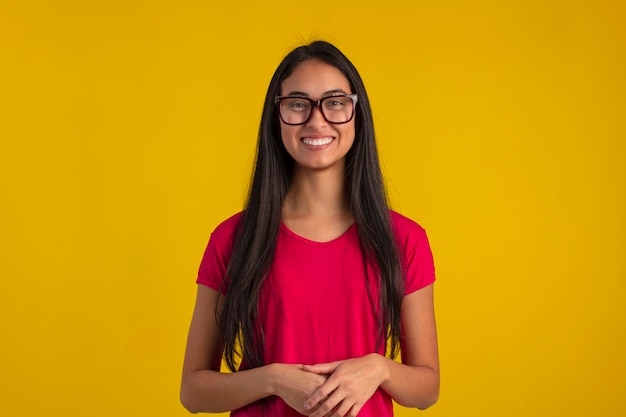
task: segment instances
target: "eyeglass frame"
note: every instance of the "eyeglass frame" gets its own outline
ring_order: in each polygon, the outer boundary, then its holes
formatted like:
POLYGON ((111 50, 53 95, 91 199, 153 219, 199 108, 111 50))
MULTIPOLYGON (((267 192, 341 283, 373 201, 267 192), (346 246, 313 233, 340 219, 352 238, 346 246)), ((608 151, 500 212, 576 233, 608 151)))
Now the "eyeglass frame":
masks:
POLYGON ((354 118, 356 106, 358 100, 358 96, 355 92, 354 94, 337 94, 324 97, 317 101, 307 97, 301 96, 279 96, 275 97, 275 102, 278 106, 278 111, 280 120, 287 125, 294 126, 298 126, 306 124, 311 118, 316 107, 320 109, 320 112, 325 121, 332 124, 345 124, 350 122, 354 118), (288 123, 283 119, 280 108, 280 102, 284 99, 291 99, 303 99, 309 101, 311 104, 311 109, 308 117, 302 123, 288 123), (326 100, 339 97, 346 97, 351 99, 353 103, 352 113, 349 119, 343 122, 335 122, 328 120, 323 110, 322 103, 326 100))

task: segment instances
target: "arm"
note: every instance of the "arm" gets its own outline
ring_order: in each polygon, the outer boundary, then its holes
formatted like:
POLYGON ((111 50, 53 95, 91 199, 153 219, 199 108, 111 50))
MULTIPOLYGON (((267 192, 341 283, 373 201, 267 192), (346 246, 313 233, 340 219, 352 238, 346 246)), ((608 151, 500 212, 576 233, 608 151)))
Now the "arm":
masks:
POLYGON ((304 408, 319 407, 318 411, 312 412, 311 417, 320 417, 326 415, 355 416, 379 386, 384 390, 400 405, 425 409, 437 401, 439 389, 439 369, 433 297, 433 284, 404 297, 401 314, 403 332, 402 355, 402 364, 377 354, 372 354, 349 360, 304 367, 307 371, 331 375, 328 379, 306 402, 304 408), (326 414, 335 409, 335 414, 326 414))
POLYGON ((272 364, 253 369, 231 373, 220 373, 222 349, 215 314, 215 306, 218 301, 218 292, 203 285, 198 285, 197 299, 190 328, 184 362, 181 389, 181 403, 191 412, 224 412, 239 408, 270 395, 278 395, 295 409, 304 413, 302 406, 306 398, 326 379, 322 376, 305 372, 300 365, 272 364))
POLYGON ((389 375, 386 381, 381 384, 381 388, 388 392, 395 401, 404 406, 425 409, 432 405, 437 401, 439 393, 439 366, 433 295, 433 284, 405 296, 402 306, 401 315, 403 334, 403 340, 401 353, 402 359, 402 364, 387 359, 389 375))

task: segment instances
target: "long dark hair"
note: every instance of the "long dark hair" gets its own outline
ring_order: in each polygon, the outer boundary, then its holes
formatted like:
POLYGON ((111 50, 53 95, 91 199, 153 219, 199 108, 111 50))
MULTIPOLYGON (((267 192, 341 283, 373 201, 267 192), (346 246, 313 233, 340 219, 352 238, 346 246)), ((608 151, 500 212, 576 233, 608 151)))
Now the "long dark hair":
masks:
POLYGON ((264 339, 261 325, 257 319, 259 308, 258 302, 261 286, 271 266, 278 236, 284 199, 290 186, 294 162, 282 144, 279 118, 275 98, 281 94, 281 84, 291 74, 297 65, 307 60, 320 60, 339 69, 349 81, 352 92, 358 95, 355 117, 355 141, 346 157, 346 188, 349 204, 357 226, 367 280, 375 279, 375 288, 379 288, 379 298, 375 300, 368 294, 378 317, 377 347, 384 345, 392 358, 398 354, 400 342, 400 309, 404 290, 400 260, 391 222, 376 146, 371 109, 364 85, 356 68, 338 49, 328 42, 318 41, 296 48, 285 57, 273 75, 266 96, 258 136, 255 167, 246 205, 241 218, 223 285, 228 285, 222 311, 218 311, 218 322, 224 342, 224 359, 230 370, 235 371, 238 357, 242 357, 250 369, 264 364, 264 339), (369 277, 368 270, 373 271, 376 277, 369 277))

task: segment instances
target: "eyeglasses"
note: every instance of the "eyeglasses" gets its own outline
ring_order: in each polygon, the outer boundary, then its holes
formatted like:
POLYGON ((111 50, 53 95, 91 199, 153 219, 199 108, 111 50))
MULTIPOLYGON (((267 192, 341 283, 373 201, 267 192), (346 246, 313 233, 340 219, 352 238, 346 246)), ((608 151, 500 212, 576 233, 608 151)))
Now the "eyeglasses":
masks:
POLYGON ((288 125, 303 125, 309 121, 315 107, 319 107, 322 115, 327 122, 334 124, 342 124, 350 122, 354 116, 355 107, 358 99, 357 94, 342 94, 336 95, 328 96, 316 101, 307 97, 293 96, 279 96, 275 98, 275 103, 278 105, 280 118, 282 122, 288 125))

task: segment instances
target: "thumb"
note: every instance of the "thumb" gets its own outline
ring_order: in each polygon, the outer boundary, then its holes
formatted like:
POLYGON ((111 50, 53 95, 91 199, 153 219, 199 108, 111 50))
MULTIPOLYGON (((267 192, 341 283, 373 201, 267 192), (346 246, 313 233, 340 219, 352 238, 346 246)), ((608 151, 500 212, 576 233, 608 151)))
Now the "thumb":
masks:
POLYGON ((319 374, 323 374, 328 375, 334 372, 335 370, 341 362, 329 362, 331 363, 326 363, 310 365, 303 365, 303 370, 313 373, 319 374))

